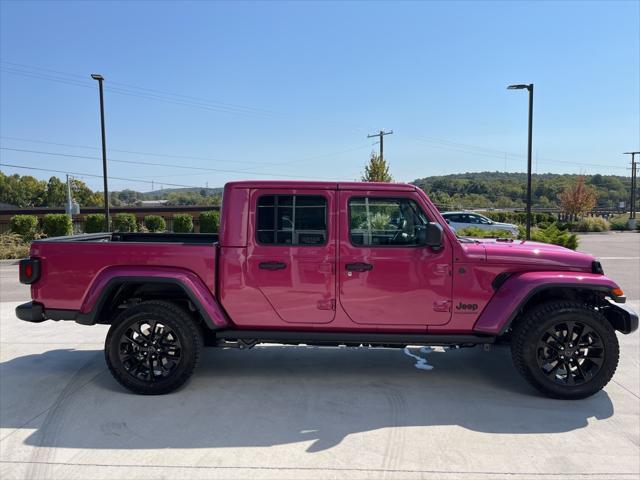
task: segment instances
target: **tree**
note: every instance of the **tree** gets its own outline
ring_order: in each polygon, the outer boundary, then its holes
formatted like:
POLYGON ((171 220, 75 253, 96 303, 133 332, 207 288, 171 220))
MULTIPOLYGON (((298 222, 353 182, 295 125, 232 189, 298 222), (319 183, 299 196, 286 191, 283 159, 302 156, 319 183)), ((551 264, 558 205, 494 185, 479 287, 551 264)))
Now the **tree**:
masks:
POLYGON ((82 207, 96 207, 103 206, 104 202, 102 192, 94 192, 82 181, 75 178, 71 180, 72 194, 75 201, 82 207))
POLYGON ((389 172, 389 167, 385 160, 378 155, 372 152, 368 163, 365 167, 364 175, 361 177, 362 181, 373 182, 392 182, 393 179, 389 172))
POLYGON ((65 184, 61 180, 56 177, 52 176, 49 180, 47 184, 46 193, 46 207, 62 207, 66 204, 67 188, 65 184))
POLYGON ((597 195, 596 194, 596 189, 592 186, 585 184, 585 178, 581 175, 575 182, 567 186, 558 196, 563 211, 573 219, 593 209, 596 204, 597 195))
POLYGON ((0 202, 14 205, 21 208, 30 207, 38 207, 43 205, 45 198, 46 182, 38 180, 31 176, 22 176, 15 174, 9 176, 0 172, 0 202))

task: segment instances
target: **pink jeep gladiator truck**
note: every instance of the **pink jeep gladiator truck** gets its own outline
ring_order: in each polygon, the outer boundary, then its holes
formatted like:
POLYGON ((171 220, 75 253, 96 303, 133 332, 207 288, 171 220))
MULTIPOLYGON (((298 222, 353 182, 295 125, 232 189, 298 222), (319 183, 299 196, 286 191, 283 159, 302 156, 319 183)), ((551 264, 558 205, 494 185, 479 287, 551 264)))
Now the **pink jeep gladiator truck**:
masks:
POLYGON ((195 369, 203 345, 250 348, 259 343, 399 347, 410 345, 445 345, 462 347, 508 341, 515 365, 524 378, 540 391, 552 397, 570 399, 588 397, 604 387, 616 371, 619 354, 616 330, 627 335, 638 328, 638 315, 624 305, 624 293, 592 256, 552 245, 512 240, 473 240, 457 237, 423 191, 408 184, 250 181, 225 185, 219 235, 106 233, 53 238, 33 242, 29 258, 21 261, 20 280, 31 285, 32 301, 16 307, 17 316, 24 321, 73 320, 83 325, 110 324, 105 344, 106 364, 118 382, 136 394, 164 394, 183 385, 195 369))

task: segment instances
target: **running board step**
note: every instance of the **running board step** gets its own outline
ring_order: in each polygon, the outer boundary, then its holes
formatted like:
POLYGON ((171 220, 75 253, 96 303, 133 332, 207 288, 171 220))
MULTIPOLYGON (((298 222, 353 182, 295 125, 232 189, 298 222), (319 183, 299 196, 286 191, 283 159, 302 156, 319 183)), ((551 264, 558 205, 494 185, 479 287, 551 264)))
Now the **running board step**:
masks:
POLYGON ((395 333, 365 333, 343 332, 293 331, 259 330, 220 330, 215 332, 216 339, 223 340, 252 340, 262 343, 297 343, 312 344, 323 343, 337 345, 344 344, 405 345, 429 345, 433 346, 444 345, 491 344, 495 342, 496 337, 490 336, 466 335, 443 335, 395 333))

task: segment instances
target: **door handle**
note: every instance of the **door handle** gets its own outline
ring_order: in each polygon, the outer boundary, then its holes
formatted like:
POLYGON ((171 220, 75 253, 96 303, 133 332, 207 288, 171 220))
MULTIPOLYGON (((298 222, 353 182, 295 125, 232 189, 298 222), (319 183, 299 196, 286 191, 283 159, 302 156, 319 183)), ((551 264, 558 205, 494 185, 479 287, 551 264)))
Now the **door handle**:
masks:
POLYGON ((360 262, 356 263, 349 263, 345 265, 347 271, 356 271, 360 272, 369 271, 373 269, 373 265, 368 263, 365 263, 360 262))
POLYGON ((278 270, 285 269, 286 267, 286 263, 282 262, 273 261, 269 261, 267 262, 263 262, 259 263, 259 268, 261 269, 273 271, 278 270))

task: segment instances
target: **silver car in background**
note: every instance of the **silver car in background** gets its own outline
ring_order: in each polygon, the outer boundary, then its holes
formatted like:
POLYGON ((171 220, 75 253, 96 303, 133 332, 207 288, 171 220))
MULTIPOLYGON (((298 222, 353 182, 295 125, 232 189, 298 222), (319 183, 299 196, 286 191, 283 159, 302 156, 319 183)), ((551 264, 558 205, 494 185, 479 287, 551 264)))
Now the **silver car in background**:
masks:
POLYGON ((509 232, 512 236, 517 236, 519 232, 518 225, 507 223, 496 222, 480 214, 472 212, 457 211, 459 212, 446 212, 442 213, 443 216, 454 230, 458 232, 466 228, 479 228, 483 230, 500 230, 509 232))

